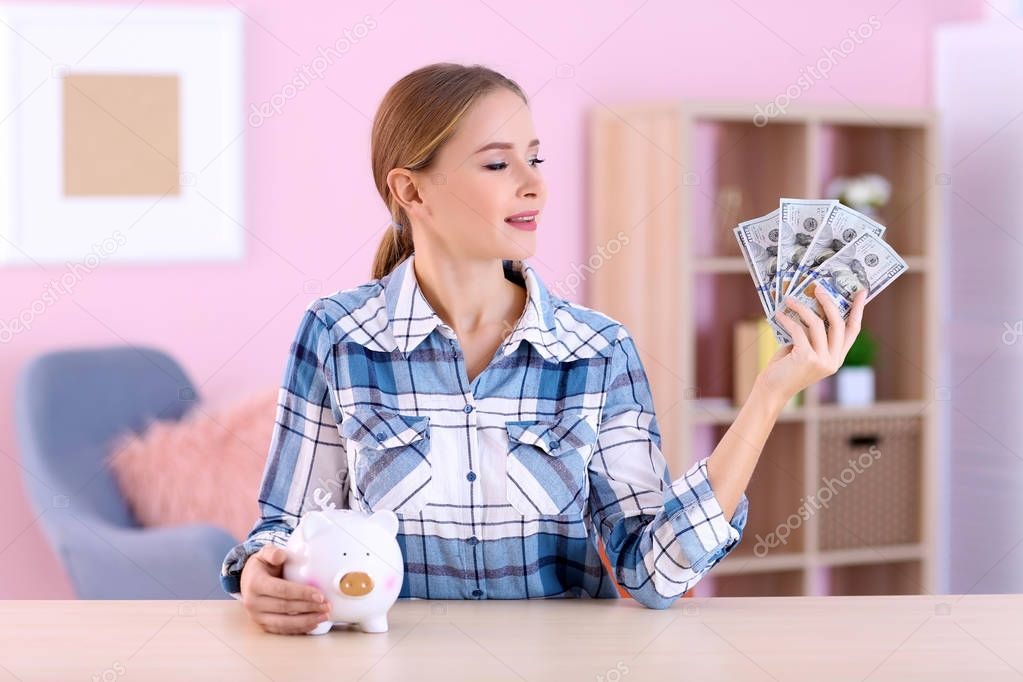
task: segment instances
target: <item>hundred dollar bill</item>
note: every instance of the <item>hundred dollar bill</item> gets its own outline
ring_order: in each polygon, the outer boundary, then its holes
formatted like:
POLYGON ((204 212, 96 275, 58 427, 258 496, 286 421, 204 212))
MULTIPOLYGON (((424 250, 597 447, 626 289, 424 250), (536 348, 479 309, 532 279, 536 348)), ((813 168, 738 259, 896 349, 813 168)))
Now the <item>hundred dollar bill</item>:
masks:
MULTIPOLYGON (((847 319, 856 293, 862 289, 867 289, 866 304, 908 269, 906 262, 879 236, 868 230, 841 249, 817 268, 809 270, 803 281, 788 295, 806 306, 824 320, 825 329, 830 327, 825 312, 816 298, 816 287, 822 287, 834 300, 843 319, 847 319)), ((782 313, 800 324, 802 320, 795 311, 780 307, 775 313, 775 318, 782 313)), ((783 343, 791 343, 791 336, 785 331, 783 343)))
POLYGON ((831 199, 803 199, 781 198, 780 203, 778 251, 778 260, 774 298, 776 304, 790 289, 790 284, 796 277, 799 265, 820 228, 839 201, 831 199))
POLYGON ((796 274, 789 283, 788 288, 781 292, 782 296, 790 294, 802 283, 810 270, 819 267, 844 247, 866 231, 878 237, 883 237, 886 227, 863 214, 842 204, 836 204, 822 223, 812 242, 806 249, 796 269, 796 274))
POLYGON ((748 221, 741 222, 733 231, 752 277, 766 315, 770 317, 775 308, 772 295, 777 263, 778 219, 780 209, 776 209, 770 213, 748 221))

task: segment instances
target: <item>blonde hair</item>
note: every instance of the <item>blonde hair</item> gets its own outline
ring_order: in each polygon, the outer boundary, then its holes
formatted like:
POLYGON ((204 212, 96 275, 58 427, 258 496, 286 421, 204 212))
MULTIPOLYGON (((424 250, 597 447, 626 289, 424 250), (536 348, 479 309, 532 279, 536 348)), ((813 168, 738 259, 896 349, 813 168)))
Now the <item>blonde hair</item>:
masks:
POLYGON ((371 144, 371 161, 376 186, 391 215, 392 224, 378 247, 372 270, 373 279, 382 278, 414 251, 410 219, 387 187, 387 175, 392 169, 400 167, 410 170, 424 170, 429 168, 441 146, 453 135, 457 125, 477 99, 499 88, 508 88, 528 103, 527 97, 517 83, 497 72, 479 65, 468 66, 447 62, 428 65, 411 72, 392 85, 383 98, 373 122, 371 144))

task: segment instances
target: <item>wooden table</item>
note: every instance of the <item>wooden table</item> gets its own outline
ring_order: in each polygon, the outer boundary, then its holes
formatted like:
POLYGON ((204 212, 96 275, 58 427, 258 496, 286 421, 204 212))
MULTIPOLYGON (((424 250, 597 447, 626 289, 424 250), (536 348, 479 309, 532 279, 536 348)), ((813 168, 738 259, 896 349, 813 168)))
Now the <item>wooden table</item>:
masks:
POLYGON ((667 610, 647 610, 631 600, 556 599, 521 601, 446 601, 400 600, 391 611, 391 631, 373 635, 337 628, 323 636, 268 635, 250 621, 240 601, 0 601, 0 680, 158 680, 162 679, 259 680, 570 680, 811 680, 815 682, 841 680, 1023 680, 1023 595, 935 596, 723 598, 683 599, 667 610))

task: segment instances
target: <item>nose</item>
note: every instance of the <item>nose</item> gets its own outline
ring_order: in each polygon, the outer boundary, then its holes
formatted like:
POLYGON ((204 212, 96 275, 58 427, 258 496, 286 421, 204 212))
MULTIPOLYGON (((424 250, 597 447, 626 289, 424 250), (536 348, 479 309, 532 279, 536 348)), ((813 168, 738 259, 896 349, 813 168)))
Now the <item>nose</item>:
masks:
POLYGON ((350 572, 343 575, 340 581, 340 589, 341 593, 348 596, 359 597, 369 594, 374 588, 374 584, 372 579, 366 572, 350 572))

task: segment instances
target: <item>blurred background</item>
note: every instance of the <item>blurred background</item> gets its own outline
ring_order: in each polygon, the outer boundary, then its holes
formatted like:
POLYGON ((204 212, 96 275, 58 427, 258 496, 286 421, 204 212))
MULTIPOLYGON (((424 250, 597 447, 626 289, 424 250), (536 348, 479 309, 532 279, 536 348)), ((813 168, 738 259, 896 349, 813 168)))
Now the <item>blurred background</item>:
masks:
POLYGON ((779 197, 836 198, 887 225, 886 239, 909 263, 909 272, 868 305, 862 338, 840 373, 792 400, 771 436, 749 491, 750 521, 741 547, 693 590, 698 595, 747 595, 1010 592, 1023 590, 1021 429, 1019 263, 1023 254, 1023 93, 1015 82, 1023 63, 1023 2, 888 0, 873 2, 519 2, 512 7, 486 2, 142 2, 0 4, 0 515, 0 598, 220 598, 219 561, 257 519, 256 496, 274 420, 277 387, 300 315, 312 299, 366 282, 389 217, 371 179, 369 153, 371 121, 387 87, 411 70, 439 60, 486 65, 516 80, 529 95, 550 195, 533 265, 555 294, 613 315, 631 329, 650 375, 672 474, 710 452, 734 417, 772 344, 731 228, 777 207, 779 197))

